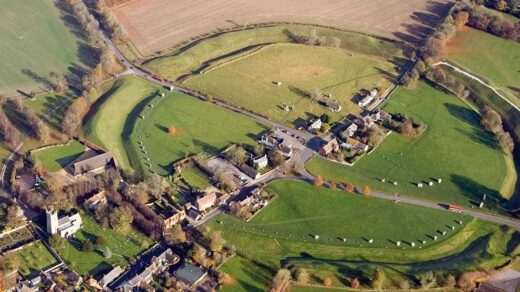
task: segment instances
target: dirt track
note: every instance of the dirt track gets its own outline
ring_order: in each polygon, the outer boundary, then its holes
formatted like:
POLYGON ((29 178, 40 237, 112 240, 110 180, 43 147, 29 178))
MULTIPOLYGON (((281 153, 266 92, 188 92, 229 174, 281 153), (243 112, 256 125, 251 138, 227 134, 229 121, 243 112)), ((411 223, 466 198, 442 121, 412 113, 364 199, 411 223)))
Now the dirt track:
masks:
POLYGON ((449 8, 450 0, 291 0, 147 0, 139 0, 121 6, 115 9, 116 16, 131 39, 144 56, 164 49, 193 36, 202 34, 219 28, 258 22, 277 21, 294 21, 333 25, 367 31, 411 42, 418 42, 424 39, 424 35, 431 31, 431 27, 449 8))

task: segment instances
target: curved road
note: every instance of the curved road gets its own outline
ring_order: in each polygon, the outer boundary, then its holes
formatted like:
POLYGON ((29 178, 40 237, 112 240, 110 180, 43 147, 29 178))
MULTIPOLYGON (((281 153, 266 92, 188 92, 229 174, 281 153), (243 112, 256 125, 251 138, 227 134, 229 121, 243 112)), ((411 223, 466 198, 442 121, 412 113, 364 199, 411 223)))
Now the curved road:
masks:
MULTIPOLYGON (((111 41, 106 32, 99 28, 103 32, 105 44, 110 48, 115 55, 133 74, 160 85, 164 87, 172 88, 176 91, 199 99, 205 99, 205 97, 200 95, 196 95, 170 82, 158 80, 153 76, 130 62, 111 41)), ((213 101, 216 105, 245 115, 271 127, 278 127, 296 135, 303 137, 308 141, 315 137, 315 136, 307 132, 296 130, 283 125, 256 114, 252 113, 231 105, 217 101, 213 101)), ((434 202, 420 200, 408 197, 396 197, 396 196, 374 191, 370 196, 380 199, 390 200, 413 205, 442 210, 449 212, 445 208, 434 202)), ((464 210, 460 213, 483 220, 499 224, 507 225, 520 231, 520 221, 505 217, 471 210, 464 210)), ((315 155, 315 151, 306 146, 301 152, 291 159, 299 159, 303 163, 315 155)), ((276 170, 269 177, 260 179, 263 184, 286 176, 276 170)), ((300 179, 308 181, 313 181, 314 177, 305 170, 300 179)), ((5 174, 6 165, 11 161, 14 155, 14 151, 5 162, 0 173, 5 174)), ((211 213, 203 219, 201 224, 218 214, 220 209, 211 213)), ((4 189, 4 175, 1 176, 0 181, 2 184, 2 189, 4 189)), ((18 151, 23 145, 23 141, 16 148, 18 151)), ((261 181, 255 181, 251 184, 257 184, 261 181)))

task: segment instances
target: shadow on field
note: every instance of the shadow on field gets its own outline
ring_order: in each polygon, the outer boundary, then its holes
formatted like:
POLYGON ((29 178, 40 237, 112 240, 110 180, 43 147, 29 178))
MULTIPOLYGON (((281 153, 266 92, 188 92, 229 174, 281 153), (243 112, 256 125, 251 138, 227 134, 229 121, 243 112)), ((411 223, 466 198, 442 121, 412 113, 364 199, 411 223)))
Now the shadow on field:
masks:
POLYGON ((432 0, 427 3, 427 12, 413 12, 410 17, 417 22, 416 23, 407 25, 404 26, 406 32, 395 32, 394 36, 403 41, 415 44, 423 44, 429 35, 430 36, 433 32, 435 27, 444 17, 453 4, 451 1, 432 0))
POLYGON ((500 195, 497 191, 489 188, 472 179, 462 176, 454 174, 450 174, 450 180, 458 187, 460 192, 469 199, 472 204, 477 205, 481 202, 483 195, 486 194, 486 199, 485 204, 490 208, 499 208, 501 204, 507 202, 500 195))
POLYGON ((94 68, 97 64, 99 60, 99 54, 98 50, 89 44, 87 37, 81 28, 79 22, 75 16, 73 10, 73 6, 66 1, 55 1, 54 5, 60 11, 60 18, 71 33, 78 39, 76 43, 77 47, 76 55, 82 64, 82 65, 73 63, 68 68, 68 73, 65 77, 68 83, 74 87, 79 87, 82 77, 88 72, 89 68, 94 68))

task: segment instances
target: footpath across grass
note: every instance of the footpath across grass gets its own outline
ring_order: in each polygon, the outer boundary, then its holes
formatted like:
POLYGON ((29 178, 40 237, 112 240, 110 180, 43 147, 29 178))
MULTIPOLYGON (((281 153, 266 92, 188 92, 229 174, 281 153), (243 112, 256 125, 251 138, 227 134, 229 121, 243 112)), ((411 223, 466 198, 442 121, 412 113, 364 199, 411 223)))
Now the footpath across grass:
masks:
POLYGON ((425 132, 417 137, 409 138, 393 132, 375 151, 359 160, 352 168, 325 160, 319 157, 314 158, 307 163, 307 168, 313 175, 320 175, 329 180, 353 184, 358 187, 369 186, 374 190, 378 190, 393 194, 406 195, 437 202, 458 204, 468 208, 479 203, 484 194, 488 194, 484 208, 494 211, 498 211, 498 202, 502 203, 510 197, 510 193, 499 193, 503 183, 508 181, 507 176, 515 176, 514 169, 506 166, 506 159, 512 159, 503 154, 494 137, 480 126, 480 116, 456 97, 436 89, 421 81, 415 89, 400 88, 384 106, 384 110, 391 113, 403 113, 419 120, 428 126, 425 132), (435 183, 430 187, 427 183, 442 178, 442 184, 435 183), (423 183, 423 188, 418 188, 417 183, 423 183), (394 181, 398 182, 397 186, 392 185, 394 181), (384 177, 386 182, 380 182, 384 177))
POLYGON ((304 267, 311 273, 311 284, 321 284, 324 276, 331 276, 336 279, 334 286, 345 288, 346 278, 355 276, 361 279, 363 287, 370 288, 368 280, 376 267, 384 268, 389 279, 383 288, 396 288, 400 280, 417 281, 414 277, 428 271, 456 273, 468 268, 501 266, 517 254, 519 249, 511 248, 519 245, 516 231, 453 213, 401 204, 324 188, 317 188, 307 183, 294 181, 277 181, 267 186, 279 195, 270 204, 248 223, 225 214, 220 215, 210 222, 211 228, 221 231, 228 244, 237 246, 237 256, 223 265, 220 269, 235 278, 230 285, 224 286, 224 291, 265 291, 272 277, 281 266, 304 267), (445 236, 438 235, 438 241, 434 243, 427 235, 435 234, 436 230, 448 230, 445 236), (455 224, 454 220, 463 220, 464 228, 457 227, 454 232, 448 226, 455 224), (346 234, 347 242, 342 241, 337 235, 346 234), (401 238, 401 246, 397 247, 393 241, 401 238), (417 244, 413 249, 409 243, 414 240, 417 244), (373 238, 374 242, 370 245, 365 239, 373 238), (318 241, 312 237, 317 234, 321 235, 318 241), (427 241, 426 246, 419 242, 423 239, 427 241))
POLYGON ((34 152, 35 159, 40 162, 45 169, 50 172, 54 172, 58 171, 67 166, 71 163, 85 151, 85 146, 77 141, 73 140, 64 145, 51 146, 50 148, 34 152))
POLYGON ((74 237, 68 240, 65 246, 62 250, 58 250, 59 254, 68 265, 82 276, 95 275, 110 269, 114 263, 124 267, 127 265, 132 257, 137 257, 137 255, 146 250, 151 245, 151 241, 142 234, 133 229, 127 234, 122 234, 108 228, 104 229, 95 222, 94 218, 87 214, 82 213, 82 227, 78 232, 74 234, 74 237), (91 252, 87 252, 81 251, 81 246, 84 241, 88 239, 94 243, 98 235, 103 235, 107 242, 105 246, 96 246, 97 251, 91 252), (105 250, 109 248, 113 255, 109 258, 104 257, 102 252, 98 249, 105 250))

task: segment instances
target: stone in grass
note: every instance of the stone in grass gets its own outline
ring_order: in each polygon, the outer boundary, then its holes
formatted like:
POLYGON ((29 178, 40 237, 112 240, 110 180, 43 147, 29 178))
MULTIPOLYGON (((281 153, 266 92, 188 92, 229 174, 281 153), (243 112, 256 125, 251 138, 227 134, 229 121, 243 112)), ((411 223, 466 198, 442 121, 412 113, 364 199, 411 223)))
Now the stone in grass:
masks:
POLYGON ((395 186, 398 184, 395 180, 393 183, 394 187, 395 186))
POLYGON ((371 244, 375 241, 373 239, 369 239, 368 242, 369 243, 371 244))
POLYGON ((401 244, 400 240, 399 242, 398 240, 396 243, 396 246, 400 246, 401 244))

